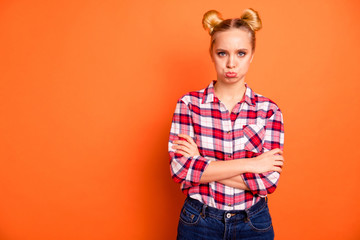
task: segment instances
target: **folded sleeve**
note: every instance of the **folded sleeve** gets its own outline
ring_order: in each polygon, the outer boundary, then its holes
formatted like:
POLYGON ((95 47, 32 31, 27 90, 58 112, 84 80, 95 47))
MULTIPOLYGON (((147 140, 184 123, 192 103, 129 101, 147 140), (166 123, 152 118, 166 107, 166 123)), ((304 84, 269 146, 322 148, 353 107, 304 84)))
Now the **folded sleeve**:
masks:
MULTIPOLYGON (((277 186, 279 180, 280 172, 270 171, 263 173, 258 174, 252 173, 246 173, 242 174, 244 181, 247 185, 252 193, 261 197, 264 197, 274 192, 277 186)), ((263 145, 263 151, 266 152, 276 148, 283 150, 284 140, 284 129, 283 116, 281 111, 278 107, 267 121, 266 126, 266 130, 263 145)))
POLYGON ((173 141, 179 139, 178 134, 186 134, 193 138, 196 143, 191 113, 191 105, 186 103, 181 99, 179 99, 176 106, 175 111, 173 115, 169 139, 168 146, 168 150, 170 158, 170 170, 172 178, 175 182, 182 184, 182 188, 184 189, 199 185, 200 180, 203 172, 210 162, 209 160, 204 157, 200 156, 189 157, 185 157, 181 154, 174 152, 176 151, 172 148, 173 144, 173 141))

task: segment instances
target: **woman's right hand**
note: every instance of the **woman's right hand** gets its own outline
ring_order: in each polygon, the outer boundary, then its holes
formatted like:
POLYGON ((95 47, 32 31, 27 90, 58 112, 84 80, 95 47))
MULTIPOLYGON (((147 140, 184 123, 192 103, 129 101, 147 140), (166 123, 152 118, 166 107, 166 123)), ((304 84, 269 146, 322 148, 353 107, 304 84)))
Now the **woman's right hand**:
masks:
POLYGON ((275 171, 280 173, 282 172, 282 168, 284 164, 283 151, 278 148, 277 148, 266 152, 254 158, 249 158, 248 165, 249 163, 250 171, 248 172, 257 173, 262 173, 270 171, 275 171))

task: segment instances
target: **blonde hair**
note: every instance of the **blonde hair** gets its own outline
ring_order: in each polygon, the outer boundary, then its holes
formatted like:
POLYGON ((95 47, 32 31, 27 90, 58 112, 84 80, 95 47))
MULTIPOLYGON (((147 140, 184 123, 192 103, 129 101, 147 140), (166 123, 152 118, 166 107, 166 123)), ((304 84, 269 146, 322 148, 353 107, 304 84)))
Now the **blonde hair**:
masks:
POLYGON ((240 18, 228 19, 224 20, 219 12, 215 10, 211 10, 206 12, 203 17, 202 22, 204 29, 208 31, 211 37, 210 54, 211 54, 214 42, 215 42, 214 34, 217 32, 225 31, 232 28, 236 28, 245 30, 249 32, 251 37, 252 50, 255 51, 255 44, 256 42, 255 31, 261 30, 262 26, 261 19, 256 11, 250 8, 244 10, 240 18))

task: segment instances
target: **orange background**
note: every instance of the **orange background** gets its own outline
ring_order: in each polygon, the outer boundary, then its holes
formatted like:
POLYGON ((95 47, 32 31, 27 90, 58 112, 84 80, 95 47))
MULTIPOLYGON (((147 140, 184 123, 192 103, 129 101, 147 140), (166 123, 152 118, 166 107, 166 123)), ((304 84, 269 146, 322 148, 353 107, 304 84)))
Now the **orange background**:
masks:
POLYGON ((253 90, 275 101, 283 111, 285 128, 285 154, 286 164, 277 191, 268 197, 277 239, 360 239, 359 177, 360 161, 358 141, 360 133, 359 123, 360 29, 360 1, 331 0, 303 1, 288 0, 228 1, 197 0, 167 1, 68 1, 21 1, 1 0, 0 5, 0 137, 0 240, 14 240, 175 239, 179 211, 185 197, 170 177, 167 143, 171 120, 177 99, 186 92, 203 88, 216 76, 208 53, 209 35, 202 29, 201 20, 206 10, 217 9, 227 18, 240 16, 243 9, 251 7, 259 12, 263 22, 263 29, 258 32, 256 54, 246 80, 253 90))

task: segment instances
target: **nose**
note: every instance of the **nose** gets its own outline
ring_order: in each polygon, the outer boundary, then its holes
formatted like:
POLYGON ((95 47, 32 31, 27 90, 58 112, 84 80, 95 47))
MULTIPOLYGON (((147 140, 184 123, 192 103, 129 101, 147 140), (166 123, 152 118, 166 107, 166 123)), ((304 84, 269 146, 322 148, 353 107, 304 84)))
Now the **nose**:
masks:
POLYGON ((230 55, 228 58, 227 64, 227 68, 234 68, 236 64, 235 61, 236 61, 233 55, 230 55))

